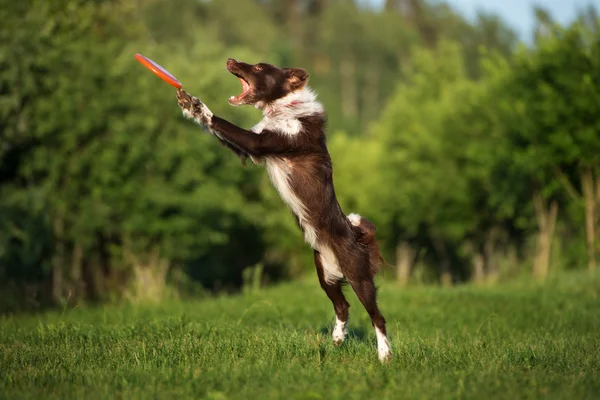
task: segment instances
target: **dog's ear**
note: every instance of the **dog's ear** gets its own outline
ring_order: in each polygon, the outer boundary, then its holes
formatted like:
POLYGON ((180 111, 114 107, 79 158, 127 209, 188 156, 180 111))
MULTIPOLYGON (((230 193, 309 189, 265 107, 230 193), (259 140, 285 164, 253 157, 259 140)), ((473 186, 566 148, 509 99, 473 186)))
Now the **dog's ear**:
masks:
POLYGON ((289 85, 291 91, 299 90, 305 87, 309 80, 309 75, 305 69, 299 68, 287 68, 286 71, 286 78, 289 85))

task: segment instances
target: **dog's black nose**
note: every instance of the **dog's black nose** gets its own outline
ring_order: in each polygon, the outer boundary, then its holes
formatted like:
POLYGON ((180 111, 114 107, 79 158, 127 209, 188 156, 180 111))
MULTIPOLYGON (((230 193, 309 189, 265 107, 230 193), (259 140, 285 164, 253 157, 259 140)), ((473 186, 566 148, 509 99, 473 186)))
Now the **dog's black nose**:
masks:
POLYGON ((239 63, 239 61, 232 58, 229 58, 227 61, 227 67, 231 67, 239 63))

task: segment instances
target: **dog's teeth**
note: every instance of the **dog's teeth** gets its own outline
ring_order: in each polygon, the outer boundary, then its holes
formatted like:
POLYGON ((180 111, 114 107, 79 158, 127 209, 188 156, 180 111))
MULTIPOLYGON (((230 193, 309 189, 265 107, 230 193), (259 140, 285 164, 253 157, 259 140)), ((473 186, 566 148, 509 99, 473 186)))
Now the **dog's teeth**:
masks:
POLYGON ((235 96, 230 96, 229 100, 235 99, 234 98, 235 96))

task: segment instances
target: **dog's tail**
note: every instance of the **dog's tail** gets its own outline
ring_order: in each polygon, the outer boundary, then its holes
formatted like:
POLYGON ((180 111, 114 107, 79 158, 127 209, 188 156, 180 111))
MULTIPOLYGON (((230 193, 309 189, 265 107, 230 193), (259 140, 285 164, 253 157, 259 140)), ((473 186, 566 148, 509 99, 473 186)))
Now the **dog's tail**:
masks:
POLYGON ((371 221, 357 214, 351 213, 347 217, 355 233, 357 242, 366 248, 369 254, 369 264, 372 277, 380 270, 381 266, 385 261, 381 255, 379 247, 375 237, 376 227, 371 221))

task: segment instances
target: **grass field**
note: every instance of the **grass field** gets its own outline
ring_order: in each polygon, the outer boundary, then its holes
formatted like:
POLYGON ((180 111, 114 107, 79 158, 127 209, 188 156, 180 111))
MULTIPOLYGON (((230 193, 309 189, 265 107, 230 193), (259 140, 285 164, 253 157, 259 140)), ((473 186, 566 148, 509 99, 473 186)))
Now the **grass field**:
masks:
POLYGON ((486 288, 462 287, 447 289, 421 287, 401 290, 391 285, 381 285, 380 304, 387 321, 395 356, 391 364, 381 366, 377 360, 374 335, 367 315, 353 295, 348 296, 351 303, 350 339, 337 349, 329 339, 334 315, 330 303, 313 280, 280 286, 257 293, 202 301, 174 302, 153 307, 114 307, 67 310, 31 316, 7 317, 0 320, 0 398, 44 398, 200 399, 524 399, 529 398, 568 399, 600 399, 600 279, 582 275, 564 275, 542 286, 516 284, 486 288))

